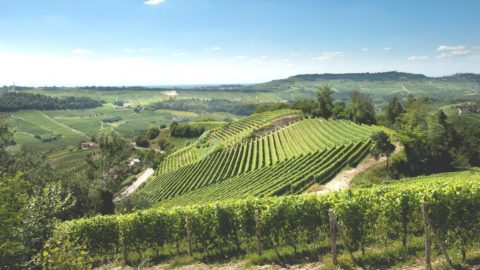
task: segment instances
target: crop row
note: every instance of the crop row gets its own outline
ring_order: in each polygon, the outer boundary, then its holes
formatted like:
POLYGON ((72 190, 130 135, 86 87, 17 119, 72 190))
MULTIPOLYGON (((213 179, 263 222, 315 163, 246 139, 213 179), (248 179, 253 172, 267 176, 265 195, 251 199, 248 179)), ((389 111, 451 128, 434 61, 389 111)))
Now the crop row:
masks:
MULTIPOLYGON (((346 121, 329 121, 318 119, 306 119, 254 140, 247 143, 237 145, 233 148, 218 151, 199 161, 164 174, 159 174, 141 189, 153 201, 158 201, 178 196, 193 190, 221 182, 228 178, 240 175, 263 168, 273 166, 287 160, 338 145, 348 144, 354 142, 367 140, 372 131, 370 127, 362 126, 346 121), (346 133, 343 129, 348 129, 351 133, 346 133)), ((168 166, 171 162, 167 160, 164 166, 168 166)))
MULTIPOLYGON (((207 135, 205 139, 209 142, 207 148, 213 148, 212 146, 217 144, 224 145, 232 145, 242 140, 249 135, 256 129, 268 124, 276 119, 291 115, 298 115, 299 111, 289 110, 279 110, 277 111, 267 112, 253 115, 244 119, 230 123, 228 125, 207 131, 207 135)), ((206 153, 210 153, 212 149, 203 149, 202 142, 204 136, 201 136, 198 140, 192 141, 190 145, 175 152, 168 156, 162 163, 157 173, 162 174, 173 171, 187 165, 195 163, 205 157, 206 153)))
POLYGON ((198 189, 180 196, 159 203, 160 206, 170 206, 185 205, 231 199, 238 199, 245 198, 249 196, 262 197, 277 195, 294 194, 301 192, 314 183, 324 183, 329 180, 340 170, 347 164, 353 165, 368 152, 369 142, 359 142, 354 144, 337 146, 330 149, 321 150, 284 161, 273 167, 266 167, 235 177, 230 178, 222 182, 198 189))
POLYGON ((210 204, 202 204, 185 207, 175 207, 152 209, 124 215, 101 216, 64 222, 57 227, 53 237, 45 247, 44 257, 52 266, 64 263, 64 254, 72 254, 85 264, 89 265, 94 257, 104 261, 107 256, 111 258, 118 254, 127 262, 132 252, 140 256, 147 250, 177 249, 177 254, 215 251, 221 253, 228 251, 234 251, 238 254, 261 252, 266 249, 276 249, 280 247, 319 243, 328 237, 331 226, 329 215, 330 209, 336 218, 337 227, 343 242, 342 252, 361 250, 370 245, 386 247, 400 241, 406 249, 411 237, 417 237, 424 234, 424 221, 427 220, 436 241, 435 249, 447 245, 461 249, 465 254, 467 246, 478 245, 480 226, 480 173, 468 175, 462 175, 455 179, 447 182, 414 182, 416 184, 388 185, 365 189, 357 189, 323 195, 304 195, 261 198, 250 198, 210 204))

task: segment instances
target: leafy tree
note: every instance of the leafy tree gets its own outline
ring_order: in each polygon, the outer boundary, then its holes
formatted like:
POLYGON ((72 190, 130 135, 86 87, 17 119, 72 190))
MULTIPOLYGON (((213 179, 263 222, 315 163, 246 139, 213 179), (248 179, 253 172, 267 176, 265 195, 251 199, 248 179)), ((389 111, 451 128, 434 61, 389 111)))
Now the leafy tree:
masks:
POLYGON ((357 123, 368 124, 375 124, 376 122, 375 113, 375 109, 372 101, 370 97, 366 96, 362 98, 358 92, 354 90, 351 94, 351 102, 349 110, 350 110, 349 115, 350 113, 351 120, 357 123))
POLYGON ((447 117, 441 109, 434 116, 430 118, 428 130, 427 134, 426 134, 429 146, 429 159, 426 165, 428 166, 427 170, 430 172, 438 172, 448 170, 453 168, 453 162, 454 158, 451 151, 456 147, 456 143, 454 139, 456 135, 452 127, 447 121, 447 117))
POLYGON ((371 148, 370 152, 375 159, 378 160, 381 156, 385 156, 387 161, 386 168, 388 173, 389 169, 389 158, 396 148, 394 144, 392 144, 388 135, 383 131, 378 131, 380 132, 375 132, 371 137, 373 144, 372 148, 371 148))
POLYGON ((50 183, 40 189, 36 189, 26 205, 26 212, 23 221, 23 230, 22 234, 25 245, 32 250, 40 250, 45 242, 51 237, 53 230, 56 224, 65 213, 70 208, 75 204, 75 200, 70 193, 66 192, 65 190, 59 182, 55 183, 50 183))
POLYGON ((385 109, 386 117, 390 125, 395 125, 396 123, 403 111, 403 108, 399 101, 397 96, 393 96, 389 101, 385 109))
POLYGON ((155 126, 150 126, 147 131, 146 134, 147 138, 151 140, 155 138, 159 135, 160 131, 159 127, 155 126))
POLYGON ((135 140, 135 144, 139 147, 148 148, 150 146, 149 142, 145 136, 137 136, 135 140))
POLYGON ((26 207, 29 197, 28 190, 30 186, 28 182, 22 178, 21 174, 17 174, 16 176, 10 177, 0 175, 0 269, 22 269, 22 264, 28 257, 28 251, 25 247, 22 240, 22 226, 24 218, 26 214, 26 207))
POLYGON ((325 85, 324 84, 317 92, 317 97, 319 108, 318 112, 318 116, 328 119, 332 116, 333 102, 333 100, 331 96, 333 93, 331 86, 325 85))
POLYGON ((15 175, 14 165, 15 163, 13 155, 6 149, 8 145, 10 145, 13 138, 13 132, 10 128, 6 120, 1 118, 0 119, 0 172, 6 173, 10 175, 15 175))

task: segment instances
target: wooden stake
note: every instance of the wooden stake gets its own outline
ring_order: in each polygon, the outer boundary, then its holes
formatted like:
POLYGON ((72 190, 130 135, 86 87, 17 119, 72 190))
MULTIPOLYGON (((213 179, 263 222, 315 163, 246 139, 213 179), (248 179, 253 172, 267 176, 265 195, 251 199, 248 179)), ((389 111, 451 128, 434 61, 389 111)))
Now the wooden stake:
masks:
POLYGON ((261 232, 260 219, 260 215, 258 211, 256 211, 255 214, 255 225, 256 243, 256 247, 258 255, 262 255, 263 252, 261 238, 261 232))
POLYGON ((430 230, 430 223, 428 213, 429 206, 427 202, 424 202, 422 206, 424 221, 424 227, 425 247, 425 267, 427 270, 431 270, 432 269, 431 260, 431 242, 429 230, 430 230))
POLYGON ((192 228, 191 219, 188 217, 186 217, 186 221, 185 219, 186 225, 187 238, 188 250, 188 255, 191 256, 193 255, 192 248, 192 228))
POLYGON ((337 265, 338 261, 337 260, 337 253, 336 234, 336 225, 335 227, 336 222, 334 213, 332 209, 329 209, 329 215, 330 235, 330 240, 332 259, 333 265, 337 265))

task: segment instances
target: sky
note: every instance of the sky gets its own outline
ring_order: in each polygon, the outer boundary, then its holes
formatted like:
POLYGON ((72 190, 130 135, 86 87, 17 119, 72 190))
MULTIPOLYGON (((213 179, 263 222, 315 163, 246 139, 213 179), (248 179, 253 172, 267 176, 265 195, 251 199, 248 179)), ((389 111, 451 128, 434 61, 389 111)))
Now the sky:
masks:
POLYGON ((398 71, 420 73, 432 76, 440 76, 466 72, 480 73, 480 1, 474 0, 386 0, 330 0, 81 0, 0 0, 0 85, 59 86, 104 85, 178 85, 201 84, 254 83, 284 78, 298 74, 398 71))

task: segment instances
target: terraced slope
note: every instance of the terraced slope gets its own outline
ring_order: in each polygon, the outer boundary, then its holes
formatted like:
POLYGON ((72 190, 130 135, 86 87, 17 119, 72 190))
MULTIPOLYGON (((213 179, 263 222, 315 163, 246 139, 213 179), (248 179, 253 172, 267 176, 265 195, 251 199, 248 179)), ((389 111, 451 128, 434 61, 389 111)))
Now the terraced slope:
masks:
POLYGON ((246 173, 242 175, 230 178, 222 182, 198 189, 180 196, 165 201, 161 201, 158 205, 165 206, 175 206, 202 203, 230 199, 238 199, 250 196, 262 197, 269 196, 299 193, 314 182, 323 183, 327 181, 346 165, 349 164, 354 165, 365 156, 368 151, 369 141, 364 142, 360 142, 343 145, 323 150, 319 150, 288 160, 283 161, 272 167, 266 167, 246 173))
MULTIPOLYGON (((329 121, 321 119, 305 119, 267 134, 260 138, 212 153, 200 161, 169 172, 157 175, 155 179, 150 180, 140 191, 152 201, 156 202, 176 197, 189 192, 223 182, 227 179, 243 176, 248 173, 261 170, 272 171, 277 169, 277 165, 285 166, 300 158, 310 157, 316 160, 315 167, 319 161, 315 159, 327 148, 331 150, 348 149, 360 141, 365 149, 354 155, 362 157, 367 148, 369 137, 373 130, 372 127, 359 125, 346 121, 329 121)), ((300 191, 303 185, 307 185, 311 177, 307 177, 305 181, 301 181, 295 178, 294 171, 297 167, 286 167, 290 168, 283 174, 289 179, 288 184, 302 183, 294 189, 300 191)), ((327 156, 335 159, 336 169, 342 169, 337 164, 343 164, 338 156, 327 156)), ((251 179, 262 181, 265 175, 260 175, 251 179)), ((355 152, 347 152, 350 157, 355 152)), ((251 183, 246 180, 240 180, 246 183, 251 183)))
POLYGON ((291 116, 300 115, 300 111, 290 110, 278 110, 253 115, 238 121, 230 123, 224 127, 213 129, 209 131, 188 146, 177 151, 167 157, 161 165, 157 173, 162 174, 167 173, 196 162, 215 151, 216 148, 235 144, 243 140, 251 134, 255 130, 264 127, 274 121, 281 118, 291 116))
POLYGON ((75 175, 82 172, 85 164, 86 164, 86 160, 87 156, 92 155, 95 157, 99 154, 97 149, 84 149, 75 151, 63 153, 50 157, 50 160, 53 166, 60 172, 64 174, 71 175, 75 175))

